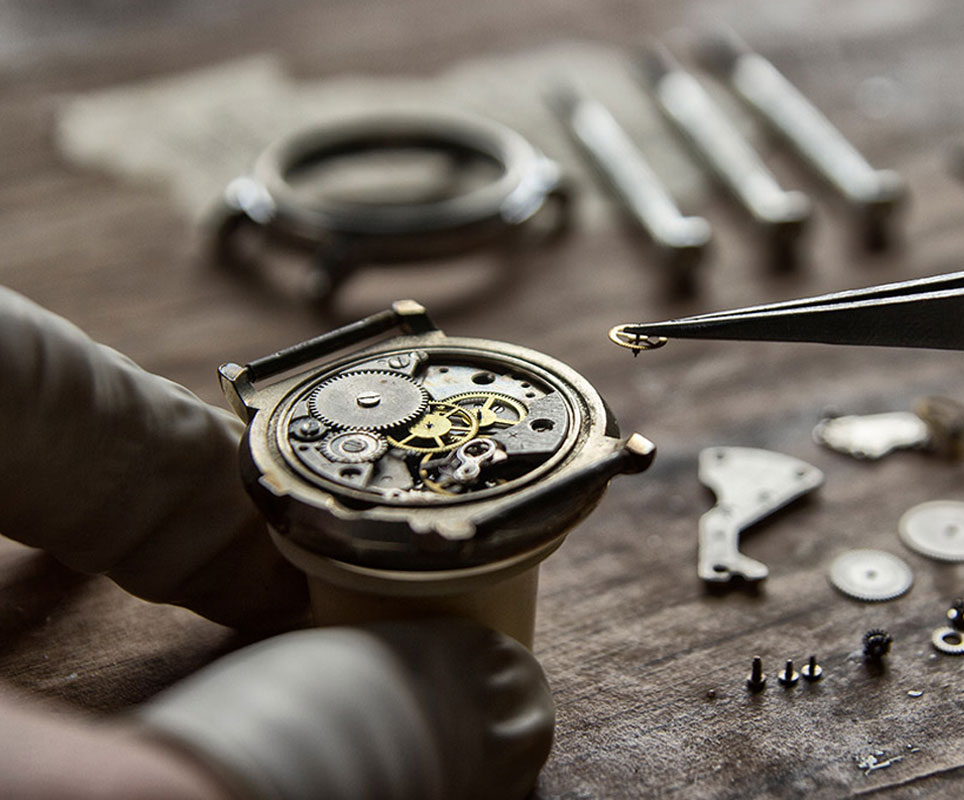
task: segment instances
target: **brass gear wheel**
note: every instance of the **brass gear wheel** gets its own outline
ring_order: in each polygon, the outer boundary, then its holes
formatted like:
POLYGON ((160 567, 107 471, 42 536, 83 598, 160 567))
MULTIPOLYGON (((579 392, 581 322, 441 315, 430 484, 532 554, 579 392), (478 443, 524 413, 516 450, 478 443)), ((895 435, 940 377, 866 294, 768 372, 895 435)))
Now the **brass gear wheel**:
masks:
POLYGON ((479 415, 470 410, 446 401, 429 403, 427 412, 397 438, 387 437, 391 446, 418 453, 440 453, 452 450, 475 437, 479 429, 479 415))
POLYGON ((409 424, 424 414, 430 397, 425 389, 406 375, 385 370, 362 370, 340 374, 321 383, 312 391, 308 400, 309 413, 334 428, 373 431, 386 431, 409 424))
POLYGON ((510 396, 499 393, 478 391, 480 392, 466 392, 445 398, 445 402, 477 412, 479 417, 479 429, 484 432, 491 428, 498 429, 509 427, 516 424, 526 417, 528 410, 525 404, 510 396))

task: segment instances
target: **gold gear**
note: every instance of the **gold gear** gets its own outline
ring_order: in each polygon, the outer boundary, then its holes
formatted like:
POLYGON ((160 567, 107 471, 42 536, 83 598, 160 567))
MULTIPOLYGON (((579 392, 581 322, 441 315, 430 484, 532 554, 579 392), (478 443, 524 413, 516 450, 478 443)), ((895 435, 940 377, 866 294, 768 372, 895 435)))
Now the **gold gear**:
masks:
POLYGON ((440 453, 455 449, 476 436, 479 429, 479 414, 448 402, 431 402, 426 413, 407 429, 399 438, 387 437, 390 444, 395 447, 419 453, 440 453))
POLYGON ((484 430, 492 426, 499 428, 505 428, 516 424, 526 417, 528 410, 524 403, 510 396, 500 393, 479 391, 462 393, 446 398, 445 402, 479 412, 479 429, 484 430))

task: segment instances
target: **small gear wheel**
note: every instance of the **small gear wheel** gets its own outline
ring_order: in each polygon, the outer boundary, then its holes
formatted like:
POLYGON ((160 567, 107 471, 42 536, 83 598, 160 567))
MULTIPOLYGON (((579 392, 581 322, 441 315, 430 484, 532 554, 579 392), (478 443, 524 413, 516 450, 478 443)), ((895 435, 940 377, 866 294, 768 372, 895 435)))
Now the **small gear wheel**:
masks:
POLYGON ((320 444, 321 452, 331 461, 342 463, 361 463, 375 460, 385 453, 388 447, 388 443, 382 435, 370 431, 358 430, 346 430, 333 433, 322 440, 320 444))
POLYGON ((880 602, 897 598, 905 593, 912 587, 913 575, 909 566, 900 558, 888 552, 868 549, 858 549, 845 552, 837 557, 830 566, 829 577, 832 584, 843 593, 855 599, 867 602, 880 602))
POLYGON ((425 389, 407 376, 386 370, 363 370, 343 373, 321 383, 311 393, 308 403, 310 413, 332 427, 351 430, 386 431, 411 423, 423 414, 429 402, 429 396, 425 389))
POLYGON ((889 653, 893 641, 893 637, 886 631, 882 629, 871 629, 864 634, 863 641, 863 650, 865 659, 872 661, 880 661, 883 657, 889 653))
POLYGON ((469 441, 477 435, 479 428, 479 415, 471 410, 446 402, 431 402, 427 412, 397 438, 387 437, 392 446, 419 453, 440 453, 452 450, 469 441))
POLYGON ((467 392, 445 398, 445 402, 453 404, 479 413, 479 429, 483 431, 493 427, 497 429, 509 427, 516 424, 526 417, 528 410, 525 404, 518 400, 505 394, 490 392, 467 392))
POLYGON ((961 631, 951 627, 943 626, 934 630, 931 641, 934 647, 941 652, 950 655, 964 655, 964 635, 961 631))

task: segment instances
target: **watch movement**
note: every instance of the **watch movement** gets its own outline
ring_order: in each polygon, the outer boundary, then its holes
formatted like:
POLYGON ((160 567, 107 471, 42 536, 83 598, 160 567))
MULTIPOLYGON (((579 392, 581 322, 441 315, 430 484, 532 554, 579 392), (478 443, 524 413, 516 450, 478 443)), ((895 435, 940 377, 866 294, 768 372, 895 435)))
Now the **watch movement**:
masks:
POLYGON ((639 434, 621 439, 615 420, 596 390, 571 368, 539 352, 501 342, 447 336, 433 325, 422 305, 402 300, 386 311, 243 366, 229 362, 220 368, 221 384, 233 408, 248 424, 241 448, 242 479, 267 521, 279 550, 308 575, 314 614, 319 624, 360 622, 391 617, 448 614, 472 617, 530 644, 533 630, 538 564, 561 544, 567 532, 594 508, 614 474, 642 472, 653 461, 655 446, 639 434))

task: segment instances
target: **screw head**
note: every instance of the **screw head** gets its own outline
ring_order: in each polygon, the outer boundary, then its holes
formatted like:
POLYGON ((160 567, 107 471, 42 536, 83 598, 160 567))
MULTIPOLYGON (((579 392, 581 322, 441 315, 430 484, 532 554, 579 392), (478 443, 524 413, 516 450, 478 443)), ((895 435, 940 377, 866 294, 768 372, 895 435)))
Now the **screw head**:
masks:
POLYGON ((816 663, 816 659, 812 657, 809 663, 803 666, 800 671, 802 677, 809 682, 813 682, 818 681, 822 677, 823 671, 822 667, 816 663))
POLYGON ((752 664, 751 671, 747 678, 746 684, 749 691, 756 693, 762 691, 766 685, 767 676, 762 670, 762 662, 760 657, 754 657, 752 664))
POLYGON ((780 684, 786 688, 793 686, 799 681, 799 675, 794 669, 792 660, 788 660, 784 670, 778 674, 778 680, 780 684))
POLYGON ((373 408, 378 406, 381 402, 382 398, 379 392, 373 391, 367 391, 359 394, 356 398, 357 405, 363 408, 373 408))

